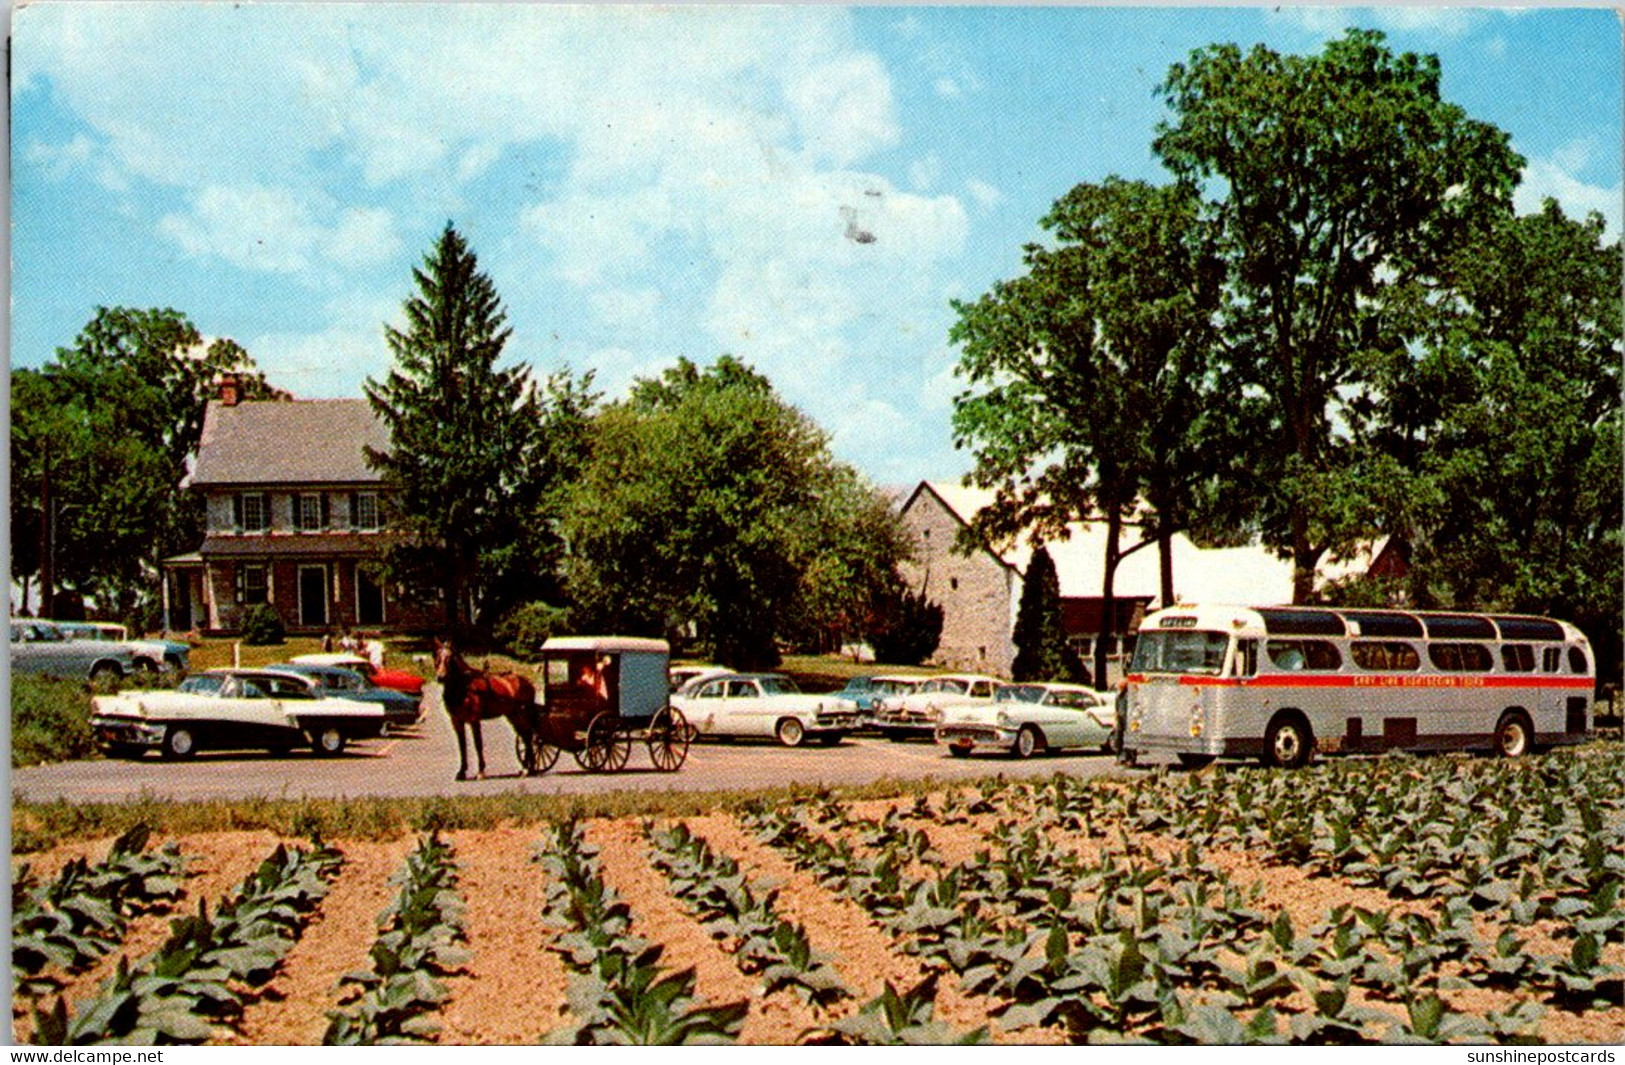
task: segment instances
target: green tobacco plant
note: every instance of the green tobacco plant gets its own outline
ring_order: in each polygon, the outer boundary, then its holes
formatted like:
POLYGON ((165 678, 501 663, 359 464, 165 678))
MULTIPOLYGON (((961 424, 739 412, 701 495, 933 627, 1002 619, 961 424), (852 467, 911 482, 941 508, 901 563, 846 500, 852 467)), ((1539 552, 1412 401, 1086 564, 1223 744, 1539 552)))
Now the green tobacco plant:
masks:
POLYGON ((381 1045, 430 1041, 438 1027, 426 1016, 438 1008, 448 994, 438 978, 458 972, 469 958, 461 944, 463 903, 457 891, 456 867, 450 845, 433 832, 421 838, 396 880, 401 884, 396 898, 380 917, 380 930, 370 950, 372 969, 346 974, 340 983, 361 989, 353 1001, 330 1013, 323 1045, 381 1045))
POLYGON ((661 1045, 735 1042, 749 1008, 747 1001, 711 1006, 695 1001, 693 970, 670 973, 659 963, 663 948, 631 934, 632 912, 600 879, 596 852, 587 846, 577 823, 565 820, 555 827, 552 841, 536 858, 549 875, 544 920, 562 931, 548 948, 560 954, 573 972, 568 993, 572 1022, 546 1034, 543 1041, 555 1045, 661 1045))
POLYGON ((909 991, 900 993, 887 981, 882 994, 864 1005, 858 1012, 827 1027, 804 1032, 801 1042, 813 1045, 875 1046, 984 1045, 990 1042, 985 1026, 966 1033, 955 1032, 950 1026, 934 1019, 937 975, 932 973, 909 991))
POLYGON ((201 900, 196 914, 173 920, 169 940, 135 967, 122 957, 116 975, 73 1016, 60 997, 51 1011, 35 1011, 34 1042, 47 1045, 79 1045, 101 1043, 196 1043, 211 1037, 211 1023, 229 1023, 276 973, 342 866, 342 855, 330 848, 288 848, 281 845, 222 903, 213 919, 201 900))

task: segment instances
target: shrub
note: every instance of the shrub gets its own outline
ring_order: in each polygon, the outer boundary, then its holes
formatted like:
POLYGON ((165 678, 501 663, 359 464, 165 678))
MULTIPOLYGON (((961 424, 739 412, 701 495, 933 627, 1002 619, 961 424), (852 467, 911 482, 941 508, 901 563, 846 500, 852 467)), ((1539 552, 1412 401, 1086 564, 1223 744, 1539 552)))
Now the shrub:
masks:
POLYGON ((505 615, 494 628, 493 635, 496 641, 511 654, 522 659, 533 657, 548 638, 565 628, 568 611, 539 600, 519 605, 505 615))
POLYGON ((84 757, 95 752, 95 746, 89 725, 90 697, 82 681, 68 680, 13 673, 12 678, 12 763, 13 767, 84 757))
POLYGON ((262 603, 251 607, 245 612, 242 627, 244 642, 250 645, 281 644, 285 638, 285 629, 279 613, 270 604, 262 603))
POLYGON ((899 588, 893 592, 882 596, 877 604, 877 615, 868 634, 876 661, 901 665, 916 665, 926 660, 936 649, 940 640, 944 615, 942 605, 928 601, 923 589, 917 594, 899 588))

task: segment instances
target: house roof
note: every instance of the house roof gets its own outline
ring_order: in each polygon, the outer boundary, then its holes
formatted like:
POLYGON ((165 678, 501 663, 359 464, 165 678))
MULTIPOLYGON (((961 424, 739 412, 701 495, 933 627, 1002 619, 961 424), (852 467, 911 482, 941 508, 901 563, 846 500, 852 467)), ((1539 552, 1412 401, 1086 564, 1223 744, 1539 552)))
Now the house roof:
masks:
MULTIPOLYGON (((1181 532, 1172 537, 1174 586, 1177 601, 1243 605, 1270 605, 1292 601, 1292 564, 1262 546, 1215 549, 1200 548, 1181 532)), ((1103 593, 1103 562, 1108 526, 1099 521, 1071 523, 1068 538, 1045 543, 1055 564, 1062 597, 1100 597, 1103 593)), ((1114 576, 1114 596, 1158 600, 1160 596, 1160 559, 1154 544, 1122 557, 1114 576)), ((995 493, 951 482, 922 482, 967 525, 976 512, 993 501, 995 493)), ((1037 546, 1024 534, 1016 542, 991 551, 1004 564, 1024 573, 1037 546)), ((1124 548, 1136 543, 1135 528, 1126 527, 1119 541, 1124 548)))
POLYGON ((387 533, 372 533, 368 534, 323 532, 319 534, 225 535, 206 536, 198 554, 200 559, 241 558, 316 558, 332 556, 375 556, 392 542, 387 533))
POLYGON ((390 441, 388 432, 363 398, 278 401, 245 401, 230 406, 214 400, 207 405, 197 459, 189 482, 194 486, 319 484, 377 484, 382 475, 366 466, 363 446, 387 451, 390 441))

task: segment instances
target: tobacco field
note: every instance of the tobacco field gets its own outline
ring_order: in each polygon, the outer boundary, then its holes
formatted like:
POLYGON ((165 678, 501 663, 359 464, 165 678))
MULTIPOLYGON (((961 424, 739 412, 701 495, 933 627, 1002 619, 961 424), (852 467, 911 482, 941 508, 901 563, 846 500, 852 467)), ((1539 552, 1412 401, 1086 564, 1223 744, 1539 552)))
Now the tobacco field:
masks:
POLYGON ((138 828, 120 838, 66 842, 15 865, 13 904, 14 1036, 42 1043, 897 1043, 1607 1043, 1625 1038, 1625 767, 1616 744, 1516 761, 1441 757, 1337 761, 1290 773, 1237 766, 1109 780, 988 781, 905 798, 849 800, 828 793, 683 817, 566 820, 414 832, 395 840, 283 838, 262 830, 163 835, 138 828))

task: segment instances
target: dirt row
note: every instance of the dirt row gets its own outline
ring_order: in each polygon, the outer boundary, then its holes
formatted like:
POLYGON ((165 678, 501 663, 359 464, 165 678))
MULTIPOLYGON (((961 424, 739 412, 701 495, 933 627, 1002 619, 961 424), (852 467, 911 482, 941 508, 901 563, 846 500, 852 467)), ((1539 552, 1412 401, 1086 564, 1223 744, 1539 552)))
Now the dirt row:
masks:
MULTIPOLYGON (((763 996, 759 979, 739 972, 732 956, 684 911, 649 858, 649 844, 637 819, 588 821, 586 841, 599 849, 603 878, 632 909, 635 934, 665 945, 664 965, 695 971, 697 996, 712 1005, 743 1000, 751 1004, 740 1041, 764 1046, 790 1043, 853 1012, 889 984, 903 990, 927 974, 918 958, 895 949, 892 937, 853 902, 826 889, 755 838, 730 814, 686 818, 690 829, 737 862, 746 873, 776 886, 778 915, 805 926, 815 949, 824 953, 856 995, 824 1009, 809 1004, 788 988, 763 996)), ((556 933, 543 923, 544 877, 531 859, 544 834, 539 826, 447 833, 458 864, 469 960, 463 972, 446 980, 450 996, 435 1018, 442 1044, 532 1044, 566 1021, 567 972, 558 956, 546 948, 556 933)), ((219 1043, 254 1044, 317 1044, 343 994, 339 982, 344 973, 365 968, 380 914, 396 894, 392 881, 416 841, 405 839, 384 843, 340 841, 345 867, 270 988, 250 1004, 233 1029, 220 1029, 219 1043)), ((1286 908, 1301 933, 1343 903, 1383 909, 1393 904, 1383 893, 1264 864, 1248 854, 1224 853, 1210 856, 1238 885, 1262 884, 1268 909, 1286 908)), ((272 834, 239 832, 180 836, 175 841, 191 860, 182 910, 195 908, 201 899, 217 900, 245 877, 279 842, 272 834)), ((990 1000, 964 994, 950 975, 939 983, 935 1017, 960 1032, 986 1025, 996 1042, 1057 1042, 1059 1032, 1029 1029, 1007 1034, 989 1019, 990 1000)), ((1579 1016, 1549 1010, 1541 1032, 1551 1042, 1608 1043, 1625 1036, 1624 1007, 1579 1016)), ((1010 811, 949 825, 909 819, 905 825, 924 829, 938 852, 954 863, 988 847, 990 832, 1010 811)), ((168 931, 168 917, 143 917, 132 923, 123 952, 134 960, 160 945, 168 931)), ((71 1005, 92 995, 117 967, 117 953, 67 983, 62 992, 71 1005)), ((110 840, 62 846, 30 860, 43 877, 82 853, 99 859, 110 840)), ((1514 996, 1474 990, 1450 994, 1460 1008, 1479 1011, 1506 1007, 1514 996)), ((1121 850, 1117 842, 1056 835, 1052 841, 1090 859, 1121 850)), ((14 1003, 13 1036, 25 1042, 32 1028, 28 1000, 14 1003)), ((1136 856, 1141 861, 1165 861, 1170 849, 1137 839, 1136 856)), ((876 801, 851 806, 853 818, 879 818, 892 804, 876 801)))

